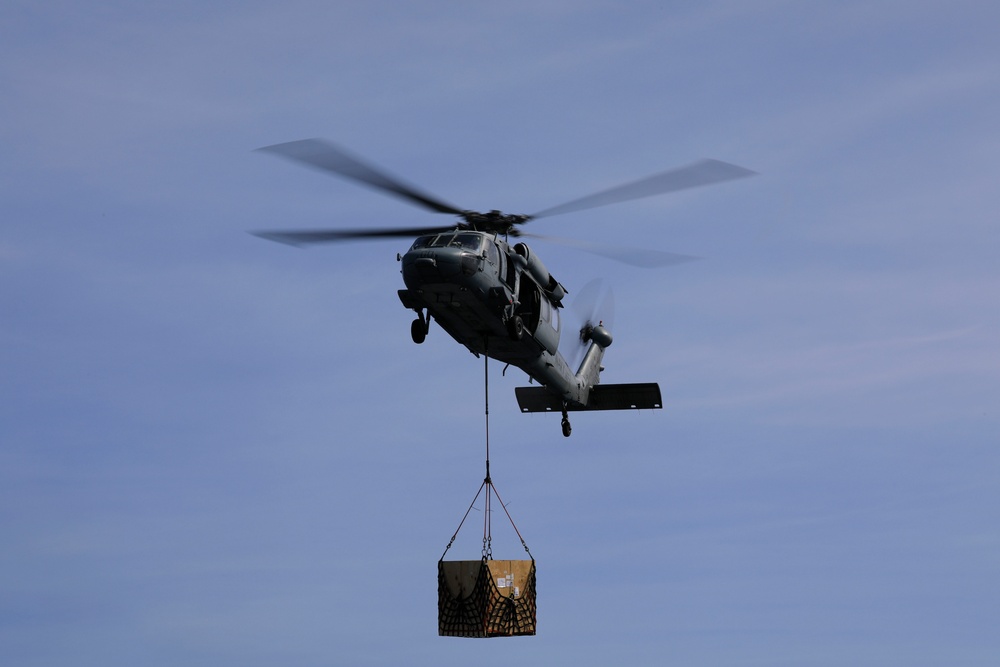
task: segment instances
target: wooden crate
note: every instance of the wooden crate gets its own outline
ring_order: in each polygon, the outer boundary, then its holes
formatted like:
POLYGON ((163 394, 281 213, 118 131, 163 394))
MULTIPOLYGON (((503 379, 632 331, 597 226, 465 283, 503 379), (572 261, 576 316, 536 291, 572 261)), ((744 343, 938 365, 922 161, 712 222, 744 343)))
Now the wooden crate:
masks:
POLYGON ((484 638, 536 634, 535 568, 533 560, 484 560, 470 561, 439 561, 438 574, 439 602, 439 635, 448 636, 484 638))

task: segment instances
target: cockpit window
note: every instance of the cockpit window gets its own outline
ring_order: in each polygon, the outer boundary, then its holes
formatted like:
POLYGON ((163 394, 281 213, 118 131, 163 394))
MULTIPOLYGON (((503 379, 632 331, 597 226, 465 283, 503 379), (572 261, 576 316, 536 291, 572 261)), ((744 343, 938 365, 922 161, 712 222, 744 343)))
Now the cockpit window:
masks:
POLYGON ((448 241, 447 245, 451 247, 459 247, 463 249, 475 252, 479 251, 482 241, 482 235, 475 233, 458 233, 448 241))
POLYGON ((482 243, 483 235, 475 232, 459 232, 455 231, 437 235, 431 235, 418 237, 411 246, 411 250, 432 247, 454 247, 473 252, 478 253, 482 243))
POLYGON ((417 238, 413 243, 410 249, 414 250, 430 246, 436 237, 437 236, 432 235, 430 236, 422 236, 417 238))

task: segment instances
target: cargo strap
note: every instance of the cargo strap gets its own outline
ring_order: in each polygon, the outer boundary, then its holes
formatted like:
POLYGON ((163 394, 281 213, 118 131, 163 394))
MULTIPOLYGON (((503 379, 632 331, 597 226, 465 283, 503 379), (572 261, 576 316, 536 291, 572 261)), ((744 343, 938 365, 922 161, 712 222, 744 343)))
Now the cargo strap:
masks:
POLYGON ((473 500, 445 549, 440 560, 444 560, 446 554, 453 544, 480 495, 486 490, 484 502, 484 530, 482 554, 482 559, 486 561, 492 558, 491 496, 495 496, 515 531, 526 553, 534 560, 526 543, 519 531, 492 481, 490 473, 489 424, 489 370, 488 339, 484 338, 485 417, 486 467, 486 475, 473 500))

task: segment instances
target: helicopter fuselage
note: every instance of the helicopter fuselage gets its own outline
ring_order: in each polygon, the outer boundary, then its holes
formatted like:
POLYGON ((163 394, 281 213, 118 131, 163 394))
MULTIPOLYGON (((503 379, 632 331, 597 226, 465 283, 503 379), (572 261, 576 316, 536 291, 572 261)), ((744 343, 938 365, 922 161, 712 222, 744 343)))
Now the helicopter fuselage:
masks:
POLYGON ((403 280, 407 288, 398 292, 404 306, 419 313, 412 330, 415 342, 421 342, 431 319, 476 356, 483 354, 519 368, 571 405, 587 405, 589 387, 597 383, 603 349, 611 342, 609 333, 604 346, 592 345, 579 369, 571 369, 558 349, 562 330, 561 312, 566 289, 547 270, 526 244, 509 245, 499 234, 464 230, 419 237, 401 258, 403 280))

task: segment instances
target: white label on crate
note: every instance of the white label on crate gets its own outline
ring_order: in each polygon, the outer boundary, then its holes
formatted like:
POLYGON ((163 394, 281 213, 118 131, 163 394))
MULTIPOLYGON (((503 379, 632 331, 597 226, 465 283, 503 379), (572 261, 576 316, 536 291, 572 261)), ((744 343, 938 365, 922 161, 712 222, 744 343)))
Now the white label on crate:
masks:
POLYGON ((519 597, 519 588, 515 586, 514 589, 514 597, 519 597))
POLYGON ((497 580, 497 587, 500 588, 504 588, 507 586, 507 582, 506 577, 502 577, 497 580))

